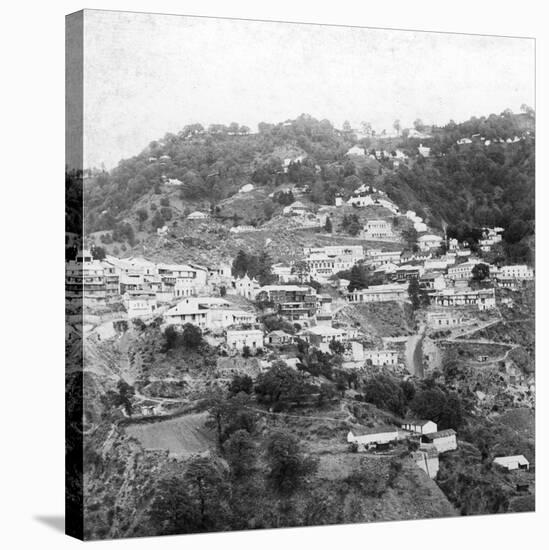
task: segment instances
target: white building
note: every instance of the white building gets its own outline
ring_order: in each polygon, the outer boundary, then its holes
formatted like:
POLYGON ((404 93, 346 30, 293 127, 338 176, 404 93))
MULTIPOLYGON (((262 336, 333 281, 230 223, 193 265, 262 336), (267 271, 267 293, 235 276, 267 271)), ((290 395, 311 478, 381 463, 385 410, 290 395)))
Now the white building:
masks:
POLYGON ((386 427, 387 428, 375 429, 365 429, 355 428, 349 431, 347 435, 347 441, 350 443, 355 443, 359 445, 363 445, 366 447, 372 445, 390 443, 399 439, 399 433, 396 428, 386 427))
POLYGON ((462 316, 456 315, 450 312, 428 312, 427 315, 427 322, 430 327, 438 329, 455 327, 461 325, 464 321, 462 316))
POLYGON ((158 307, 156 297, 147 295, 131 295, 127 301, 127 306, 128 318, 132 319, 133 318, 148 316, 154 313, 158 307))
POLYGON ((386 220, 382 219, 375 219, 371 220, 368 220, 363 228, 362 237, 367 240, 376 240, 393 239, 395 236, 392 229, 392 224, 386 220))
POLYGON ((237 226, 231 227, 229 231, 232 233, 240 233, 257 231, 255 227, 251 225, 239 225, 241 226, 237 226))
POLYGON ((450 288, 432 294, 432 301, 434 305, 446 307, 471 306, 477 306, 479 310, 484 311, 496 307, 495 293, 493 288, 476 290, 450 288))
POLYGON ((499 276, 504 279, 530 280, 534 278, 533 270, 526 265, 505 265, 500 268, 499 272, 499 276))
POLYGON ((300 201, 296 201, 288 206, 284 207, 283 214, 288 215, 299 215, 303 216, 309 213, 309 209, 300 201))
POLYGON ((366 349, 364 352, 364 359, 367 361, 371 361, 372 365, 377 366, 394 366, 398 365, 398 351, 392 350, 370 350, 366 349))
POLYGON ((379 249, 368 249, 367 254, 366 263, 371 267, 376 268, 380 266, 392 263, 392 264, 396 264, 400 263, 402 251, 382 251, 379 249))
POLYGON ((515 455, 513 456, 503 456, 494 458, 493 463, 505 468, 510 471, 519 469, 524 470, 529 470, 529 461, 522 455, 515 455))
POLYGON ((314 254, 324 254, 331 257, 343 257, 347 256, 351 257, 354 263, 364 258, 364 248, 360 245, 327 245, 329 246, 317 247, 304 247, 303 251, 306 256, 314 254))
POLYGON ((430 234, 426 235, 418 237, 418 244, 419 248, 423 251, 427 251, 433 248, 437 248, 441 245, 442 237, 435 235, 430 234))
POLYGON ((420 144, 418 148, 418 151, 421 156, 425 157, 429 157, 431 148, 430 147, 426 147, 421 144, 420 144))
POLYGON ((187 216, 187 220, 203 220, 208 218, 208 214, 198 211, 194 211, 196 212, 193 212, 187 216))
POLYGON ((427 225, 423 222, 419 222, 415 221, 413 225, 415 230, 419 233, 426 232, 428 228, 427 229, 427 225))
POLYGON ((222 329, 235 324, 252 323, 256 322, 256 317, 253 313, 239 309, 229 302, 221 298, 213 297, 191 297, 185 299, 165 313, 164 317, 167 324, 182 325, 189 323, 197 326, 204 330, 207 329, 211 330, 222 329))
POLYGON ((261 325, 249 324, 238 324, 227 327, 226 331, 226 344, 229 349, 235 349, 239 351, 242 351, 244 347, 248 347, 252 353, 263 348, 263 332, 261 325))
POLYGON ((434 445, 434 446, 439 453, 450 451, 457 449, 457 442, 456 433, 452 428, 431 433, 421 435, 421 442, 434 445))
POLYGON ((471 278, 474 267, 481 262, 477 259, 472 258, 468 261, 448 268, 448 277, 453 280, 467 280, 471 278))
POLYGON ((260 285, 258 281, 254 278, 249 278, 247 274, 245 276, 235 280, 234 284, 235 290, 237 295, 244 297, 250 300, 254 300, 258 291, 259 291, 260 285))
POLYGON ((357 206, 358 207, 365 207, 374 205, 374 201, 371 195, 367 194, 369 195, 352 196, 347 202, 348 204, 357 206))
POLYGON ((343 343, 349 340, 353 336, 355 331, 353 331, 347 328, 336 328, 329 326, 321 326, 317 325, 309 328, 301 333, 304 339, 314 345, 324 344, 329 345, 330 342, 335 341, 343 343))
POLYGON ((356 146, 351 147, 347 152, 346 155, 351 156, 365 156, 365 150, 362 148, 355 145, 356 146))
POLYGON ((419 420, 415 419, 413 420, 409 420, 401 425, 402 429, 406 430, 423 435, 437 432, 437 424, 430 420, 419 420))
POLYGON ((254 190, 254 186, 251 184, 249 183, 240 188, 239 193, 247 193, 253 190, 254 190))
POLYGON ((355 290, 348 295, 348 301, 354 303, 384 302, 389 301, 402 301, 408 299, 408 284, 387 284, 385 285, 373 285, 365 289, 355 290))

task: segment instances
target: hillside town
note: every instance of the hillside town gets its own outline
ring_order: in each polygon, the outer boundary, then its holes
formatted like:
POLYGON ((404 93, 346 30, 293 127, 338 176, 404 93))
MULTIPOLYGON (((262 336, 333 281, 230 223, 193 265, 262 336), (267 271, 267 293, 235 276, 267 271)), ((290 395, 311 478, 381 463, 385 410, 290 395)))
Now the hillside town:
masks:
MULTIPOLYGON (((265 511, 283 494, 294 506, 276 512, 289 525, 336 522, 338 507, 360 500, 357 521, 531 510, 535 491, 533 424, 535 406, 533 235, 529 224, 487 210, 479 222, 473 202, 462 218, 453 210, 448 223, 437 210, 439 202, 421 202, 418 190, 392 184, 446 162, 455 151, 503 151, 507 158, 532 145, 532 132, 513 129, 519 139, 488 140, 478 136, 448 140, 443 149, 434 129, 408 130, 409 137, 375 139, 376 147, 367 148, 373 137, 332 130, 345 146, 337 162, 317 163, 295 145, 276 150, 278 156, 255 162, 252 177, 229 188, 222 199, 194 195, 187 176, 178 174, 162 140, 155 154, 144 150, 139 170, 155 170, 154 186, 114 218, 109 207, 97 206, 88 213, 89 230, 66 233, 67 354, 83 345, 86 400, 85 430, 104 458, 90 454, 90 480, 96 492, 89 500, 90 536, 164 533, 164 488, 176 463, 183 473, 198 465, 231 484, 233 498, 212 492, 230 508, 244 505, 240 491, 253 491, 253 520, 246 524, 218 510, 226 526, 274 525, 265 511), (101 505, 123 490, 125 479, 143 478, 153 498, 143 510, 143 526, 123 526, 120 521, 141 498, 134 489, 125 494, 118 521, 104 512, 101 505), (291 490, 271 484, 268 469, 278 450, 288 445, 303 471, 291 478, 291 490), (320 510, 315 495, 326 498, 340 482, 349 490, 338 493, 339 505, 320 510), (121 481, 110 481, 113 448, 117 459, 126 465, 121 481), (398 513, 388 507, 387 494, 398 502, 398 513), (306 510, 315 510, 320 519, 311 521, 306 510), (226 463, 235 477, 227 479, 226 463)), ((206 139, 260 139, 248 130, 233 132, 193 127, 180 135, 182 149, 206 147, 206 139)), ((83 180, 91 201, 97 180, 110 177, 97 172, 83 180)), ((312 118, 278 125, 292 132, 298 124, 318 124, 312 118)))

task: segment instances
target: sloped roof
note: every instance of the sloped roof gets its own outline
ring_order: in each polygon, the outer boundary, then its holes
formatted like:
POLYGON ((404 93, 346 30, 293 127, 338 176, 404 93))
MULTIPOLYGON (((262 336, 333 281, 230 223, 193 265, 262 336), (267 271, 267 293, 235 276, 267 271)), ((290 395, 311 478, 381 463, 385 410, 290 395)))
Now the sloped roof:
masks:
POLYGON ((443 430, 428 434, 424 434, 423 438, 424 437, 430 439, 438 439, 452 436, 452 435, 456 436, 456 431, 452 429, 445 429, 447 430, 443 430))

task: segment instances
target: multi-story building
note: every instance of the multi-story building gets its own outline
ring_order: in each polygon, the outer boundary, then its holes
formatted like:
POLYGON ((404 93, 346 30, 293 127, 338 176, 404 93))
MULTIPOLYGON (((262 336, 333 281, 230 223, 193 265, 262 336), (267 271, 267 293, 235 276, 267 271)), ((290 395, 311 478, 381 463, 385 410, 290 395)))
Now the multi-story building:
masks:
POLYGON ((420 250, 425 251, 429 250, 433 248, 438 248, 441 244, 443 239, 440 236, 428 234, 429 235, 424 235, 418 238, 417 242, 420 250))
POLYGON ((364 248, 360 245, 330 245, 322 247, 306 247, 303 249, 305 256, 316 254, 324 254, 327 256, 336 258, 339 257, 350 257, 355 263, 364 258, 364 248))
POLYGON ((244 297, 250 300, 254 300, 260 288, 260 284, 255 278, 251 278, 246 274, 245 276, 237 279, 234 282, 235 293, 240 296, 244 297))
POLYGON ((471 278, 473 270, 476 265, 480 263, 480 260, 472 258, 469 261, 449 267, 448 270, 448 277, 453 280, 467 280, 471 278))
POLYGON ((227 301, 221 298, 213 297, 190 297, 185 299, 169 310, 164 315, 167 324, 182 325, 189 323, 197 326, 204 330, 217 330, 222 329, 234 324, 251 323, 256 322, 256 317, 253 313, 237 308, 227 301))
POLYGON ((365 225, 362 232, 362 238, 369 240, 391 240, 395 238, 392 228, 392 224, 388 221, 384 219, 375 219, 371 220, 368 220, 365 225))
POLYGON ((367 288, 351 292, 347 297, 348 301, 352 303, 365 303, 374 302, 397 301, 402 301, 408 299, 408 284, 386 284, 384 285, 374 285, 367 288))
POLYGON ((469 306, 477 306, 479 310, 485 310, 495 308, 496 306, 494 288, 476 290, 451 288, 437 292, 431 295, 432 300, 435 305, 446 307, 469 306))
POLYGON ((454 314, 450 312, 429 312, 427 315, 427 324, 432 328, 442 329, 443 328, 449 328, 461 325, 464 320, 462 316, 454 314))
POLYGON ((367 251, 366 262, 367 265, 373 268, 377 268, 383 265, 391 263, 397 264, 400 263, 402 251, 382 251, 379 249, 370 249, 367 251))
POLYGON ((132 294, 128 298, 126 302, 127 311, 129 319, 151 315, 155 312, 158 306, 155 295, 141 294, 132 294))
POLYGON ((377 366, 394 366, 398 365, 398 351, 393 350, 375 349, 374 350, 368 349, 364 349, 364 359, 367 361, 371 361, 372 365, 377 366))
POLYGON ((532 269, 526 265, 503 265, 499 270, 498 277, 505 279, 530 280, 534 278, 534 274, 532 269))
POLYGON ((101 261, 93 259, 91 252, 87 250, 83 250, 77 254, 75 260, 66 262, 65 286, 67 299, 76 299, 83 298, 95 301, 105 300, 107 296, 103 265, 101 261))
POLYGON ((291 320, 309 320, 315 316, 317 311, 318 299, 316 292, 313 288, 308 286, 288 285, 270 285, 261 287, 257 295, 257 300, 274 303, 280 314, 291 320))
POLYGON ((253 353, 263 348, 263 332, 262 325, 258 324, 234 324, 226 328, 226 344, 229 349, 233 349, 241 351, 246 347, 253 353))

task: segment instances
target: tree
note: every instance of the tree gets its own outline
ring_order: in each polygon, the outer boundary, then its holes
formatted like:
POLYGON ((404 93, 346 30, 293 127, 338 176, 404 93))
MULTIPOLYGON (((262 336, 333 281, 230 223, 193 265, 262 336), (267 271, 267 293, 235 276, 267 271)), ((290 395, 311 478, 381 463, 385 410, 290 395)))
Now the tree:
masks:
POLYGON ((445 394, 439 387, 433 387, 417 392, 410 404, 410 408, 417 417, 432 420, 438 424, 439 429, 443 429, 452 428, 457 430, 461 425, 463 421, 463 415, 461 402, 456 394, 445 394))
POLYGON ((286 495, 290 494, 300 487, 306 478, 313 474, 318 469, 318 462, 311 457, 306 456, 301 449, 298 438, 290 433, 280 431, 276 431, 270 435, 267 444, 267 456, 266 456, 268 467, 267 479, 270 486, 276 491, 281 494, 286 495))
POLYGON ((139 222, 139 226, 140 230, 142 230, 143 224, 148 218, 148 213, 146 209, 144 208, 139 208, 136 213, 139 222))
POLYGON ((277 361, 272 364, 269 370, 262 373, 257 377, 254 389, 259 402, 270 404, 277 404, 284 401, 289 402, 296 401, 298 404, 311 388, 304 381, 302 376, 282 361, 277 361))
POLYGON ((106 250, 102 247, 97 246, 93 246, 90 251, 94 260, 101 260, 105 259, 106 255, 106 250))
POLYGON ((410 300, 412 304, 412 308, 415 310, 419 309, 421 305, 421 299, 420 294, 421 292, 417 278, 414 277, 410 280, 408 288, 408 292, 410 300))
POLYGON ((415 119, 417 120, 414 120, 413 125, 416 131, 421 132, 423 132, 425 128, 423 121, 419 118, 415 119))
POLYGON ((324 228, 327 233, 332 233, 332 223, 329 217, 327 217, 326 220, 324 228))
POLYGON ((202 343, 202 332, 200 328, 196 326, 189 323, 187 323, 183 326, 182 337, 182 342, 184 346, 188 349, 195 349, 199 347, 202 343))
POLYGON ((306 281, 310 278, 310 268, 307 262, 303 260, 298 260, 300 261, 295 262, 291 270, 292 274, 294 274, 298 276, 300 283, 304 283, 306 281))
POLYGON ((405 407, 405 403, 404 394, 401 386, 390 377, 385 375, 377 375, 366 382, 364 389, 364 398, 367 402, 372 403, 377 407, 388 410, 398 415, 403 415, 405 407))
POLYGON ((372 135, 372 126, 370 122, 363 122, 362 121, 361 126, 362 133, 369 137, 370 136, 372 135))
POLYGON ((334 354, 341 355, 345 352, 345 347, 343 343, 335 339, 330 341, 329 346, 330 351, 334 354))
POLYGON ((245 393, 241 392, 231 397, 224 395, 217 390, 207 402, 208 414, 206 426, 215 430, 217 435, 218 444, 221 448, 226 439, 234 432, 242 429, 252 433, 256 423, 256 414, 248 408, 251 406, 250 396, 245 393))
POLYGON ((442 371, 446 380, 450 381, 455 379, 461 372, 459 360, 457 352, 451 349, 446 350, 443 356, 442 363, 442 371))
POLYGON ((183 478, 188 487, 188 493, 197 511, 197 526, 200 532, 217 531, 227 516, 228 483, 220 467, 212 458, 197 456, 190 460, 183 478))
POLYGON ((229 392, 234 395, 243 392, 247 394, 251 393, 253 389, 253 381, 250 376, 245 374, 243 375, 235 374, 229 386, 229 392))
POLYGON ((155 230, 161 228, 165 225, 165 221, 163 216, 159 210, 157 210, 154 215, 151 221, 151 227, 155 230))
POLYGON ((412 251, 417 244, 418 234, 417 230, 414 227, 410 227, 403 230, 401 234, 406 243, 408 249, 412 251))
POLYGON ((232 275, 236 277, 242 277, 247 274, 248 264, 248 259, 247 255, 244 250, 239 250, 233 262, 232 267, 232 275))
POLYGON ((490 274, 490 268, 488 264, 482 263, 478 263, 473 267, 472 272, 472 279, 478 282, 482 281, 488 278, 490 274))
POLYGON ((231 469, 231 472, 234 478, 241 479, 249 475, 253 472, 256 460, 256 449, 251 436, 247 430, 240 429, 231 434, 231 435, 223 445, 224 455, 231 469))

